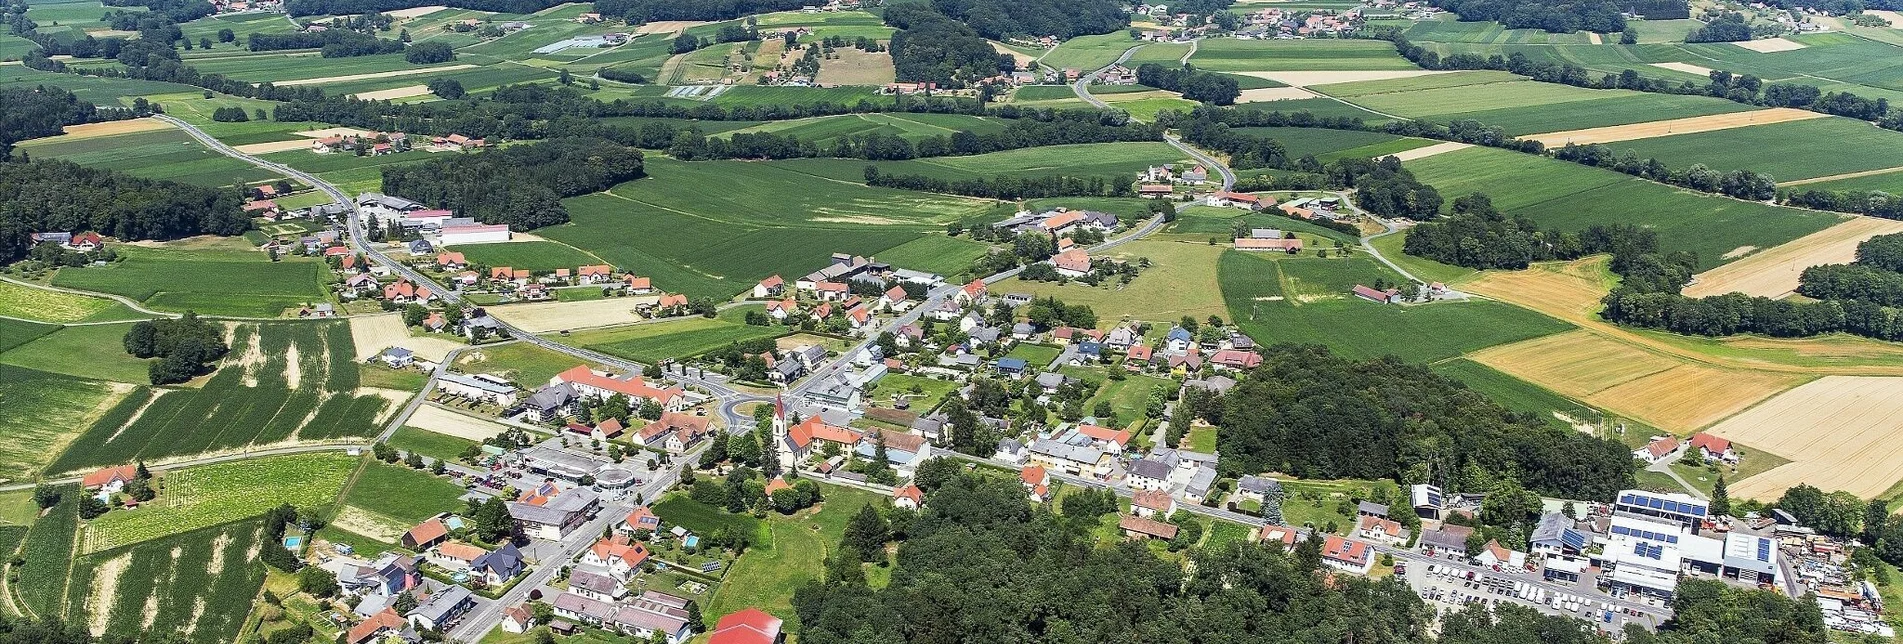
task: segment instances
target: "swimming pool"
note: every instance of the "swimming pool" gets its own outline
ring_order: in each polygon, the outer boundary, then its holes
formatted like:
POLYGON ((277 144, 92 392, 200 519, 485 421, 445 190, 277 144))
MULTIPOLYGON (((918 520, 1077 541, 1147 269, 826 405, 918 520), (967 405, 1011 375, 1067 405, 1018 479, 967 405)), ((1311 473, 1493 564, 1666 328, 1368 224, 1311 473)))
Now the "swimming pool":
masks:
POLYGON ((296 549, 301 546, 304 537, 300 535, 295 535, 293 536, 288 536, 284 538, 284 546, 288 549, 296 549))

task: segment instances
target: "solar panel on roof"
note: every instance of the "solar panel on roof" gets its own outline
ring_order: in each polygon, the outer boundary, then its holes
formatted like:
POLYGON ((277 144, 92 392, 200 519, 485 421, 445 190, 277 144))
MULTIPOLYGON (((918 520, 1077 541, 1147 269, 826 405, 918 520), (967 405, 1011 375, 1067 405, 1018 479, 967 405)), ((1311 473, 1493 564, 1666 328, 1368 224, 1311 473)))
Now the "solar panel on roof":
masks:
POLYGON ((1759 538, 1757 545, 1757 556, 1760 561, 1770 561, 1770 541, 1759 538))

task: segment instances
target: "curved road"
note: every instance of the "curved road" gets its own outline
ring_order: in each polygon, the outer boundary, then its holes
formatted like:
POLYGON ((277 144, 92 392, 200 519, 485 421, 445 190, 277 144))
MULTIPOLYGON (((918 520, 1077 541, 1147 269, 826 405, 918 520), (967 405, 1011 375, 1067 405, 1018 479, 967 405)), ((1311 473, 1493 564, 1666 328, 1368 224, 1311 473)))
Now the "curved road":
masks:
MULTIPOLYGON (((1230 168, 1213 157, 1185 143, 1175 136, 1167 133, 1163 135, 1166 142, 1208 167, 1214 167, 1221 177, 1221 189, 1225 191, 1232 189, 1236 182, 1236 176, 1230 168)), ((1082 76, 1070 86, 1075 94, 1081 99, 1100 109, 1112 109, 1111 105, 1093 96, 1088 89, 1089 84, 1103 72, 1113 66, 1121 65, 1127 62, 1132 55, 1146 45, 1138 44, 1127 49, 1112 63, 1082 76)), ((1190 54, 1194 52, 1197 44, 1193 40, 1190 54)), ((1183 59, 1187 60, 1188 54, 1183 59)))

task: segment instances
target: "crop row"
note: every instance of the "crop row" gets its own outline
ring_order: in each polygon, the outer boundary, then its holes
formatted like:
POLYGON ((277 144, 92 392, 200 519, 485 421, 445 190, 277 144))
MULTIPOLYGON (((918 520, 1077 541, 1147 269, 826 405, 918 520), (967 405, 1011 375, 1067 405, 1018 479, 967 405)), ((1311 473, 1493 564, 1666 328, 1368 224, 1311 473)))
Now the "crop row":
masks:
POLYGON ((262 534, 258 521, 247 521, 181 534, 83 558, 74 566, 74 579, 92 579, 98 567, 123 556, 128 558, 112 586, 90 585, 90 593, 112 593, 108 598, 76 593, 70 605, 70 615, 76 620, 95 607, 106 609, 106 632, 137 636, 144 631, 184 633, 190 642, 234 642, 264 577, 263 565, 248 555, 262 534))
POLYGON ((24 605, 39 616, 51 616, 61 605, 71 564, 78 520, 79 490, 77 486, 68 485, 57 488, 62 494, 62 500, 45 516, 39 519, 27 535, 21 555, 25 562, 18 567, 19 577, 13 586, 24 605))
POLYGON ((235 519, 258 515, 285 502, 302 508, 332 505, 358 459, 338 454, 305 454, 200 466, 177 471, 162 477, 160 503, 133 512, 113 512, 92 521, 86 528, 86 551, 98 552, 212 526, 235 519))

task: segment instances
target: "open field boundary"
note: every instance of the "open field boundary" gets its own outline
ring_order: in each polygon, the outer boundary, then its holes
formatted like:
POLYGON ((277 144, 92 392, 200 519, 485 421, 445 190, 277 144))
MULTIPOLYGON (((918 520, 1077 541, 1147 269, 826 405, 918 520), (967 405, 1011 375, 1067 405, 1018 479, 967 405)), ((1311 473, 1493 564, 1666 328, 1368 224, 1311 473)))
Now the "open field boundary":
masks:
POLYGON ((1681 134, 1708 132, 1767 124, 1822 118, 1830 118, 1828 114, 1791 108, 1771 108, 1760 110, 1718 114, 1604 127, 1526 135, 1519 138, 1539 141, 1550 148, 1573 144, 1607 143, 1681 134))
POLYGON ((1903 222, 1869 217, 1859 217, 1775 247, 1750 254, 1739 260, 1696 275, 1694 282, 1682 291, 1687 297, 1702 297, 1734 292, 1755 296, 1777 298, 1790 294, 1799 286, 1799 279, 1803 271, 1811 266, 1851 262, 1860 243, 1875 236, 1903 232, 1903 222))

